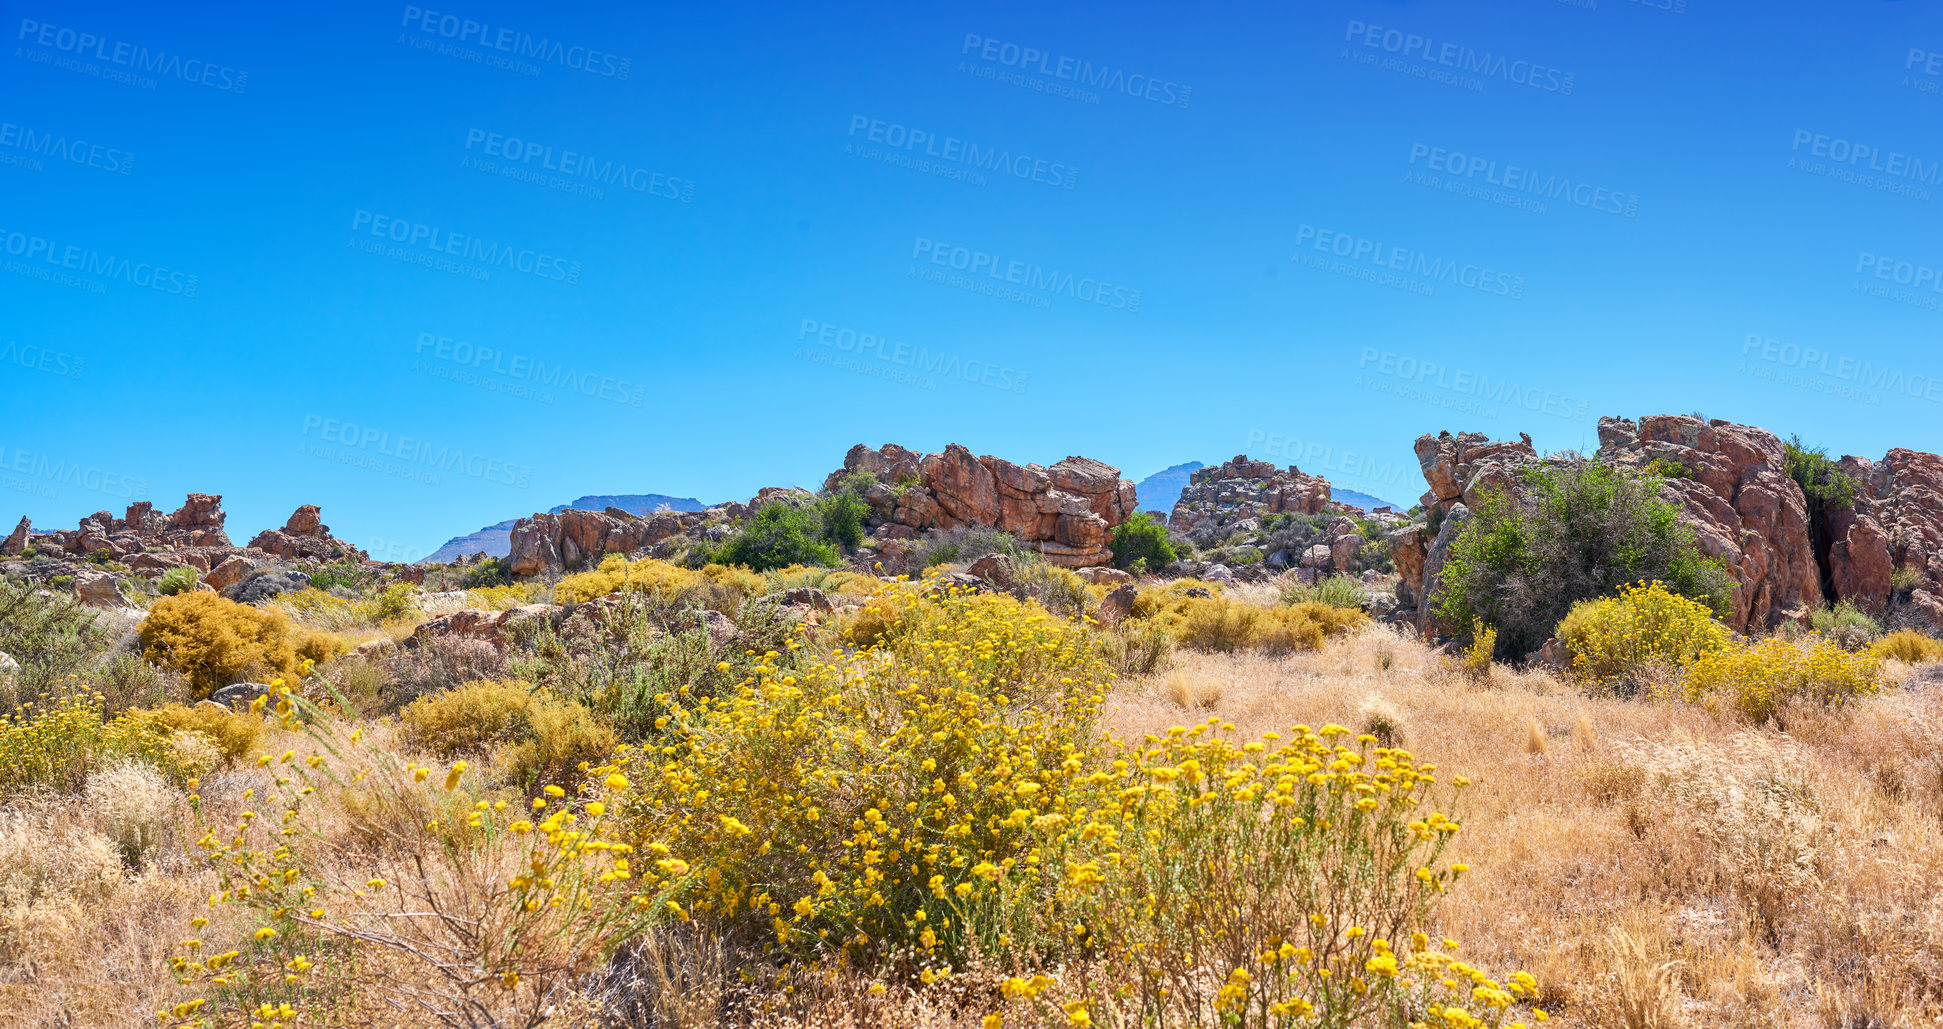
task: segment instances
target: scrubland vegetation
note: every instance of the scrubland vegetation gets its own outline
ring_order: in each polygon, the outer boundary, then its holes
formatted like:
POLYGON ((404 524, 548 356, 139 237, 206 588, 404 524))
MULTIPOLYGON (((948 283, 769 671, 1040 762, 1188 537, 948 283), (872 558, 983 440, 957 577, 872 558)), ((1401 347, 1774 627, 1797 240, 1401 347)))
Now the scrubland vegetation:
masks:
MULTIPOLYGON (((19 658, 0 723, 0 980, 6 1020, 33 1026, 1493 1026, 1923 1026, 1943 1016, 1943 641, 1835 607, 1765 638, 1739 638, 1720 622, 1722 580, 1631 480, 1588 474, 1539 481, 1540 504, 1480 510, 1445 579, 1460 638, 1441 646, 1365 613, 1380 578, 1239 585, 1146 576, 1119 597, 992 534, 936 535, 917 579, 836 566, 847 544, 844 491, 757 520, 704 555, 607 560, 553 582, 517 581, 482 563, 442 592, 342 578, 247 605, 188 588, 153 597, 139 629, 19 586, 0 596, 0 647, 19 658), (422 622, 460 608, 509 613, 496 636, 419 634, 422 622), (991 552, 1013 561, 1012 581, 969 586, 946 575, 991 552), (237 712, 197 701, 239 680, 270 687, 237 712), (1570 656, 1560 669, 1504 662, 1551 635, 1570 656)), ((1126 532, 1132 571, 1151 571, 1174 545, 1150 523, 1126 532)))

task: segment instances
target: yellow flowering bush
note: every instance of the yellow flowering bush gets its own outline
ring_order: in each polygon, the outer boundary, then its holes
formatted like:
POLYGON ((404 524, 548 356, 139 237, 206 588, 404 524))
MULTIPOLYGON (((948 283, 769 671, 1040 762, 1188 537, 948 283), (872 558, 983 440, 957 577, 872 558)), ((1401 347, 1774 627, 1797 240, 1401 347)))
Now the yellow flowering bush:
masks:
POLYGON ((1873 651, 1850 652, 1816 635, 1801 643, 1772 637, 1751 646, 1725 649, 1701 655, 1687 671, 1684 687, 1689 701, 1729 703, 1750 721, 1765 722, 1787 701, 1799 698, 1838 708, 1853 698, 1875 694, 1881 689, 1880 659, 1873 651))
POLYGON ((1027 846, 1032 827, 1017 814, 1039 797, 1063 794, 1086 766, 1105 676, 1086 630, 1008 597, 907 589, 878 598, 899 607, 901 631, 877 647, 810 663, 798 674, 783 674, 773 651, 737 691, 689 710, 673 708, 657 771, 644 768, 627 806, 631 837, 639 849, 681 856, 655 865, 661 875, 693 884, 680 915, 731 935, 761 934, 778 948, 803 954, 833 948, 858 957, 903 947, 931 966, 951 965, 967 955, 974 936, 995 951, 1004 917, 967 917, 966 909, 997 874, 1039 870, 1027 846))
MULTIPOLYGON (((1022 817, 1039 838, 1033 852, 1050 872, 1047 883, 1001 878, 1000 889, 1050 892, 1045 902, 1019 899, 1035 915, 1037 934, 1057 941, 1079 979, 1063 992, 1065 1013, 1114 1011, 1113 1024, 1217 1024, 1259 1026, 1403 1025, 1424 1012, 1451 1025, 1498 1025, 1515 1001, 1532 999, 1536 983, 1523 973, 1501 982, 1456 959, 1452 940, 1433 948, 1423 929, 1430 907, 1467 868, 1441 859, 1460 825, 1435 810, 1436 768, 1339 726, 1298 727, 1239 745, 1228 736, 1234 727, 1214 720, 1154 737, 1086 777, 1079 795, 1052 796, 1022 817)), ((1013 980, 1006 995, 1035 1001, 1033 980, 1013 980)), ((1468 783, 1457 776, 1447 798, 1468 783)))
POLYGON ((1704 655, 1728 648, 1732 638, 1727 628, 1715 619, 1709 607, 1673 593, 1658 581, 1627 586, 1618 596, 1581 601, 1559 622, 1555 633, 1573 655, 1573 672, 1582 680, 1606 683, 1636 674, 1647 666, 1686 667, 1704 655))
POLYGON ((31 787, 78 788, 90 772, 123 759, 132 758, 174 770, 168 730, 135 712, 110 720, 103 713, 103 697, 75 686, 53 693, 45 694, 0 717, 0 797, 31 787))
MULTIPOLYGON (((170 963, 179 980, 205 994, 156 1013, 161 1024, 183 1028, 216 1024, 360 1024, 398 1010, 463 1012, 480 1025, 537 1025, 556 1001, 555 991, 607 958, 621 943, 667 917, 662 895, 642 891, 631 866, 632 847, 612 838, 604 797, 628 785, 619 765, 588 767, 578 797, 551 786, 526 805, 482 793, 462 760, 442 770, 403 763, 282 687, 274 704, 284 729, 302 736, 299 745, 256 759, 270 781, 243 794, 246 808, 232 825, 207 824, 198 844, 220 881, 208 905, 242 913, 246 926, 226 947, 199 938, 211 919, 195 918, 170 963), (332 833, 330 807, 355 799, 358 833, 332 833)), ((200 797, 189 797, 200 817, 200 797)))

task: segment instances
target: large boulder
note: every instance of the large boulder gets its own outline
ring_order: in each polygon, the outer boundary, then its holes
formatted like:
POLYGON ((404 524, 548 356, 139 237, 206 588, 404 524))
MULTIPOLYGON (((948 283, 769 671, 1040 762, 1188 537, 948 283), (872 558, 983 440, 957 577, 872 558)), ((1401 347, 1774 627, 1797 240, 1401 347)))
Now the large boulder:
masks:
POLYGON ((945 527, 997 525, 999 518, 998 496, 993 474, 970 450, 958 444, 949 444, 942 453, 926 454, 921 463, 923 482, 931 491, 943 516, 941 524, 945 527))
POLYGON ((77 600, 83 604, 93 607, 112 609, 121 609, 133 607, 120 591, 115 577, 105 572, 84 569, 76 573, 73 589, 77 600))
POLYGON ((348 557, 357 560, 367 559, 365 553, 332 536, 328 526, 322 523, 319 505, 306 504, 297 508, 281 529, 263 531, 250 541, 249 547, 286 559, 307 558, 330 561, 348 557))
POLYGON ((242 581, 252 571, 258 567, 258 562, 241 554, 232 554, 210 569, 201 579, 203 583, 219 593, 225 592, 242 581))
POLYGON ((182 545, 205 546, 231 546, 231 541, 224 531, 225 513, 221 506, 222 495, 189 493, 181 507, 167 517, 167 526, 172 534, 180 534, 182 545))

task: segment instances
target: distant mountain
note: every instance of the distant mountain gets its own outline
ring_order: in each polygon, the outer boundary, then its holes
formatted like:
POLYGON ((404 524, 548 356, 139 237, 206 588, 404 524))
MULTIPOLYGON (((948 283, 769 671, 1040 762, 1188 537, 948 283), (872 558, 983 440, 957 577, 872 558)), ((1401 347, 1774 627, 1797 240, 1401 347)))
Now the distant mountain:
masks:
POLYGON ((1357 491, 1331 485, 1331 496, 1333 500, 1361 508, 1367 513, 1372 512, 1376 507, 1385 506, 1391 507, 1398 515, 1407 511, 1410 505, 1399 504, 1357 491))
MULTIPOLYGON (((588 495, 549 509, 550 514, 570 509, 597 510, 614 507, 640 516, 661 510, 682 511, 701 511, 707 506, 693 498, 679 498, 656 494, 632 494, 628 495, 588 495)), ((440 563, 450 561, 462 555, 484 553, 497 557, 506 557, 510 550, 510 533, 518 519, 514 518, 490 525, 472 533, 454 537, 418 563, 440 563)))
POLYGON ((1192 473, 1204 467, 1203 462, 1191 461, 1170 467, 1154 474, 1137 483, 1136 511, 1155 510, 1169 515, 1179 499, 1181 492, 1188 484, 1192 473))

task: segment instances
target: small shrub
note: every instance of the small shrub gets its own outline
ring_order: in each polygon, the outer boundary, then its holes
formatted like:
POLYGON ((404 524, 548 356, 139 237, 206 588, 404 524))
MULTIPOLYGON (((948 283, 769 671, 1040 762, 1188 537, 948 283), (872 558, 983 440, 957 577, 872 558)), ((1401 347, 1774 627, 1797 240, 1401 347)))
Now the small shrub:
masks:
POLYGON ((82 672, 110 645, 113 635, 100 625, 95 612, 67 596, 43 596, 33 585, 0 580, 0 650, 16 659, 22 667, 13 680, 13 696, 0 687, 0 712, 10 709, 21 699, 66 682, 68 676, 82 672))
POLYGON ((926 534, 919 542, 912 559, 915 567, 925 569, 948 563, 969 563, 989 554, 1003 554, 1019 561, 1032 552, 1018 543, 1011 533, 985 526, 964 526, 959 528, 935 530, 926 534))
POLYGON ((1690 701, 1729 703, 1750 721, 1758 723, 1769 720, 1789 700, 1806 699, 1837 709, 1853 698, 1871 695, 1881 690, 1879 659, 1871 652, 1851 653, 1819 637, 1805 644, 1771 637, 1751 646, 1725 649, 1702 655, 1687 672, 1685 688, 1690 701))
POLYGON ((1876 642, 1871 649, 1879 658, 1892 658, 1912 664, 1943 660, 1943 640, 1937 640, 1914 630, 1904 629, 1889 634, 1876 642))
POLYGON ((1165 527, 1146 512, 1138 512, 1113 530, 1111 546, 1115 567, 1129 570, 1139 561, 1143 570, 1165 568, 1177 558, 1165 527))
POLYGON ((1174 644, 1164 626, 1151 619, 1139 619, 1130 617, 1099 637, 1101 652, 1109 667, 1123 675, 1151 674, 1167 666, 1174 644))
POLYGON ((1897 602, 1906 602, 1917 586, 1923 582, 1923 574, 1918 568, 1902 567, 1893 570, 1890 577, 1891 599, 1897 602))
POLYGON ((745 520, 740 529, 712 554, 713 563, 744 566, 758 572, 795 564, 836 565, 841 559, 838 548, 825 540, 825 526, 820 512, 812 506, 799 506, 780 501, 767 504, 745 520))
POLYGON ((1498 634, 1496 627, 1486 624, 1480 619, 1474 619, 1471 628, 1471 641, 1463 651, 1462 662, 1463 670, 1473 678, 1484 679, 1489 677, 1498 634))
POLYGON ((1253 649, 1273 654, 1320 649, 1326 637, 1341 634, 1367 621, 1362 612, 1305 602, 1286 607, 1264 608, 1218 596, 1205 598, 1188 598, 1170 621, 1170 629, 1182 645, 1216 652, 1231 652, 1253 649))
POLYGON ((520 682, 482 681, 414 701, 399 712, 407 742, 447 759, 467 753, 477 753, 517 738, 526 731, 529 711, 535 701, 528 685, 520 682))
POLYGON ((157 590, 161 596, 172 596, 195 590, 200 580, 196 569, 185 565, 167 569, 157 580, 157 590))
POLYGON ((587 766, 600 763, 615 751, 621 742, 613 730, 595 721, 591 712, 580 704, 542 700, 528 710, 526 737, 512 745, 500 755, 514 783, 522 789, 530 791, 546 785, 567 786, 581 781, 587 766))
POLYGON ((130 716, 138 720, 144 720, 168 733, 196 732, 205 736, 216 746, 215 756, 221 764, 231 764, 247 756, 259 746, 262 736, 262 721, 256 717, 234 713, 207 705, 168 704, 156 709, 131 711, 130 716))
POLYGON ((175 825, 174 807, 183 797, 156 768, 136 761, 128 761, 93 772, 87 779, 83 789, 85 805, 95 821, 120 850, 123 864, 131 870, 140 871, 149 865, 153 856, 172 833, 175 825))
POLYGON ((1876 620, 1847 600, 1841 600, 1832 607, 1824 605, 1810 614, 1810 624, 1813 631, 1832 636, 1838 633, 1854 634, 1873 639, 1881 634, 1881 626, 1876 620))
POLYGON ((0 797, 28 788, 78 789, 92 771, 130 759, 173 768, 170 760, 172 753, 165 735, 141 717, 106 718, 96 697, 83 691, 70 690, 57 696, 45 694, 37 704, 0 717, 0 797))
POLYGON ((399 648, 378 662, 383 680, 379 695, 381 709, 394 709, 427 695, 450 689, 467 682, 497 679, 507 673, 507 657, 489 642, 471 638, 435 637, 412 649, 399 648))
POLYGON ((473 590, 512 585, 513 576, 509 567, 503 560, 495 556, 489 556, 482 560, 466 567, 459 583, 460 588, 473 590))
POLYGON ((1407 720, 1400 708, 1386 698, 1372 695, 1365 698, 1359 709, 1359 714, 1365 733, 1373 737, 1378 746, 1388 748, 1401 747, 1407 737, 1407 720))
POLYGON ((1556 628, 1557 635, 1573 656, 1573 670, 1580 680, 1605 684, 1631 679, 1654 664, 1674 668, 1689 666, 1702 655, 1728 647, 1732 636, 1704 605, 1669 591, 1662 582, 1632 584, 1617 596, 1577 602, 1556 628))
POLYGON ((1813 513, 1852 509, 1857 491, 1857 482, 1829 458, 1824 449, 1806 447, 1797 435, 1783 443, 1787 471, 1803 490, 1813 513))
POLYGON ((1291 576, 1285 579, 1280 592, 1284 604, 1315 603, 1331 607, 1360 610, 1367 598, 1362 584, 1352 576, 1341 574, 1321 579, 1313 584, 1306 584, 1291 576))

